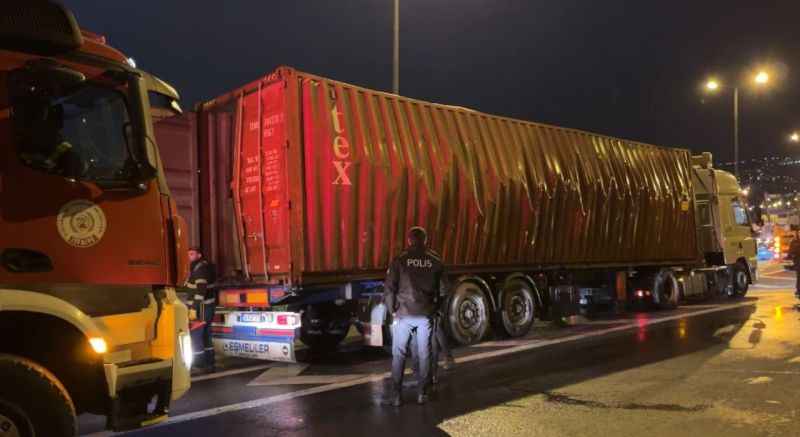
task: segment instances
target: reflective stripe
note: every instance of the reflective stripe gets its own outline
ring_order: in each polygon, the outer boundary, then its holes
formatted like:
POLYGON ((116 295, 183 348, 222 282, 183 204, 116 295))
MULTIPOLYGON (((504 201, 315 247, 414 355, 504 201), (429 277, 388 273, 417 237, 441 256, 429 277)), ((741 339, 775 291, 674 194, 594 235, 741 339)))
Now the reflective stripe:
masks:
POLYGON ((214 298, 208 298, 210 299, 206 299, 202 302, 205 304, 212 304, 216 301, 215 300, 214 298))
POLYGON ((204 300, 204 296, 203 295, 195 294, 194 297, 195 300, 200 300, 200 301, 204 300))
POLYGON ((185 285, 188 288, 192 289, 196 289, 198 287, 195 284, 187 282, 185 285))
POLYGON ((199 278, 194 281, 195 284, 208 284, 208 282, 207 280, 202 278, 199 278))

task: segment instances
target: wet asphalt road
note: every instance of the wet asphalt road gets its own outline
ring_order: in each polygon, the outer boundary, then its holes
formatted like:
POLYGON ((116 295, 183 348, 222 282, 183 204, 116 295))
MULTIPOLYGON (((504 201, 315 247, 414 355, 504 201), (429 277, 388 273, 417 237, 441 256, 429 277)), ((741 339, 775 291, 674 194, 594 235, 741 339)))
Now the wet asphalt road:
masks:
MULTIPOLYGON (((760 284, 743 300, 687 305, 676 311, 631 314, 623 318, 589 321, 577 320, 575 325, 563 329, 539 324, 526 339, 484 342, 476 347, 457 349, 458 366, 445 376, 427 406, 413 404, 414 386, 406 387, 406 405, 398 409, 377 404, 385 387, 389 358, 380 351, 352 348, 328 357, 316 358, 306 366, 242 362, 235 365, 260 366, 256 369, 194 381, 191 393, 174 405, 169 423, 135 432, 131 436, 208 436, 405 435, 580 436, 585 435, 646 436, 737 436, 800 435, 800 312, 795 311, 790 273, 767 268, 760 284)), ((103 429, 100 418, 86 416, 81 419, 81 432, 91 434, 103 429)))

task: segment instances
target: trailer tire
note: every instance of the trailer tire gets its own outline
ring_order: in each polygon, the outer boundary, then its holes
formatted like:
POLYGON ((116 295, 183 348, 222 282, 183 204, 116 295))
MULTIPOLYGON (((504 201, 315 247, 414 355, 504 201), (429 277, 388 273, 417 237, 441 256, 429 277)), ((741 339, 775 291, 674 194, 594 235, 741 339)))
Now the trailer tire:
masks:
POLYGON ((676 277, 673 271, 665 269, 660 271, 654 276, 652 293, 656 304, 659 309, 677 309, 680 298, 680 288, 676 277))
POLYGON ((749 279, 746 266, 739 262, 734 264, 732 270, 732 280, 734 293, 732 297, 736 298, 740 298, 745 296, 749 289, 749 279))
POLYGON ((77 419, 74 405, 67 391, 54 375, 43 367, 28 359, 0 353, 0 427, 0 431, 5 431, 14 437, 13 429, 19 437, 74 437, 77 433, 77 419))
POLYGON ((499 310, 497 315, 498 327, 503 335, 514 338, 526 335, 530 330, 534 322, 535 305, 534 300, 534 293, 529 284, 526 283, 521 280, 512 280, 506 284, 501 292, 498 300, 499 310))
POLYGON ((485 336, 490 327, 489 312, 490 305, 486 295, 479 285, 469 281, 464 281, 456 286, 449 301, 447 316, 447 330, 452 338, 460 345, 471 345, 480 342, 485 336))

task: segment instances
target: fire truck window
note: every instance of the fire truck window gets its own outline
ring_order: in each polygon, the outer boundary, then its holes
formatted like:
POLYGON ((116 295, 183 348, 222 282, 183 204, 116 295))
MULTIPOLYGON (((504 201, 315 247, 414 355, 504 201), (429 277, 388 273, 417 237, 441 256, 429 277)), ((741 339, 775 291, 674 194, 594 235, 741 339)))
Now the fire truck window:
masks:
POLYGON ((93 181, 125 179, 128 161, 128 149, 126 130, 130 125, 126 104, 123 94, 112 88, 91 84, 87 84, 61 96, 23 96, 12 101, 14 123, 19 143, 19 155, 23 162, 34 168, 76 179, 93 181))

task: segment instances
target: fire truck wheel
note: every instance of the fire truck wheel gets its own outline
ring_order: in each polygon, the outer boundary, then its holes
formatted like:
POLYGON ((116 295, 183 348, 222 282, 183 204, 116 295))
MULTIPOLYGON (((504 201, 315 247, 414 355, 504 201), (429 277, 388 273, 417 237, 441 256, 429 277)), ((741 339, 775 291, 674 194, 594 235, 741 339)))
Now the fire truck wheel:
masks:
POLYGON ((32 437, 36 436, 61 437, 74 437, 77 433, 77 424, 74 405, 68 393, 54 375, 41 366, 27 359, 12 355, 0 354, 0 435, 12 437, 32 437))

